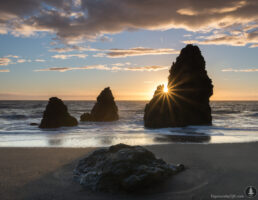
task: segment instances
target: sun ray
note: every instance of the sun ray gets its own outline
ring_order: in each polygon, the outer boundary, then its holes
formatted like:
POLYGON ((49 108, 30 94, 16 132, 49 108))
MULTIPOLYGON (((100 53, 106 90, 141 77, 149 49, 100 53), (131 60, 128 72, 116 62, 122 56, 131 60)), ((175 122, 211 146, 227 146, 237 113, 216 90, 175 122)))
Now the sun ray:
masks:
POLYGON ((196 105, 196 102, 194 102, 190 99, 185 98, 185 97, 180 94, 180 91, 195 91, 191 88, 183 88, 185 89, 177 88, 177 87, 187 81, 188 80, 183 80, 179 81, 175 84, 174 85, 170 83, 169 85, 165 84, 159 85, 156 90, 154 94, 154 101, 152 105, 151 104, 150 112, 157 107, 159 103, 159 109, 163 110, 165 108, 169 109, 169 113, 171 113, 173 111, 173 104, 175 104, 174 106, 177 107, 181 107, 181 106, 177 101, 178 98, 183 100, 184 101, 194 105, 196 105))

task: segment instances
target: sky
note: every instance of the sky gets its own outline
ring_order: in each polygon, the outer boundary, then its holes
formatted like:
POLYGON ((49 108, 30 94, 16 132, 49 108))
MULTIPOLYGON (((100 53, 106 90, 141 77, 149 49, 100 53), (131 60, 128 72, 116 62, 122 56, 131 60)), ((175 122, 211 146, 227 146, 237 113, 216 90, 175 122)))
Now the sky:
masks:
POLYGON ((252 0, 156 0, 16 0, 0 1, 0 100, 46 100, 53 95, 66 100, 93 100, 106 86, 110 87, 116 100, 149 100, 158 85, 166 83, 170 68, 183 47, 187 44, 193 44, 198 45, 206 62, 206 69, 214 85, 214 93, 210 100, 258 100, 258 0, 252 0))

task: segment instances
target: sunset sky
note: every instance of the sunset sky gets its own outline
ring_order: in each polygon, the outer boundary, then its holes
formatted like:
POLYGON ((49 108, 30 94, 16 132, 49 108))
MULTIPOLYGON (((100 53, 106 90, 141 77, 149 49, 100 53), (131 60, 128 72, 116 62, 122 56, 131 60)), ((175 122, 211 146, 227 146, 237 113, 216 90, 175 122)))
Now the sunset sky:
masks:
POLYGON ((187 44, 191 43, 199 46, 206 61, 206 68, 214 86, 214 94, 211 100, 258 100, 258 0, 252 0, 140 0, 10 0, 6 1, 0 0, 0 99, 47 99, 53 95, 68 100, 89 100, 94 99, 104 87, 110 86, 117 100, 146 100, 150 99, 156 86, 167 81, 168 71, 181 49, 187 44))

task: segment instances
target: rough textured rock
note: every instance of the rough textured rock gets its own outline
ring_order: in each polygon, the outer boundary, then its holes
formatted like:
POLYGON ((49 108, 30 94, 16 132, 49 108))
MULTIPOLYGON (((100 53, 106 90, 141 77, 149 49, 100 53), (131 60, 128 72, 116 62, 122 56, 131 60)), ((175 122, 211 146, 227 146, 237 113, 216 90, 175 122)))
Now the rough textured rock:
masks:
POLYGON ((168 79, 168 93, 163 92, 163 86, 158 86, 152 99, 145 107, 144 122, 145 126, 151 128, 174 127, 180 127, 190 125, 209 125, 212 123, 211 110, 209 103, 209 99, 213 92, 213 87, 211 79, 209 78, 205 69, 205 61, 198 46, 188 45, 182 49, 180 54, 172 65, 168 79))
POLYGON ((118 113, 118 109, 114 100, 113 94, 112 93, 109 87, 107 87, 101 92, 97 98, 97 101, 91 111, 91 113, 85 113, 80 117, 81 121, 114 121, 119 119, 118 113))
POLYGON ((68 112, 67 106, 64 104, 62 100, 56 97, 51 97, 53 98, 50 98, 43 115, 43 118, 39 126, 41 128, 56 128, 64 126, 74 126, 78 125, 76 118, 72 117, 68 112))
POLYGON ((123 144, 119 144, 110 147, 107 149, 100 149, 95 151, 80 161, 74 171, 74 176, 75 180, 79 181, 82 186, 93 191, 106 191, 110 192, 121 191, 136 191, 144 189, 149 186, 153 186, 159 182, 167 179, 171 175, 175 174, 184 169, 184 165, 176 165, 176 166, 168 164, 160 159, 156 159, 153 153, 140 146, 131 146, 123 144))

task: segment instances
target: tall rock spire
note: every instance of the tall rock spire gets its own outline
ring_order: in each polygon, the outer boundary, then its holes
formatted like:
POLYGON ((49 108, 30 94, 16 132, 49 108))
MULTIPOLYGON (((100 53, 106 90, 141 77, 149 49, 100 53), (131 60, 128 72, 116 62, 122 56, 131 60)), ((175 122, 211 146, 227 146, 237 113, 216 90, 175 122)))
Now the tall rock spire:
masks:
POLYGON ((176 62, 172 64, 168 80, 168 92, 162 92, 162 86, 159 86, 150 102, 145 106, 144 122, 145 126, 150 128, 173 127, 180 127, 190 125, 209 125, 212 123, 211 110, 209 103, 209 99, 213 92, 213 87, 211 79, 208 76, 205 67, 205 61, 198 46, 188 45, 180 51, 180 55, 176 58, 176 62))

